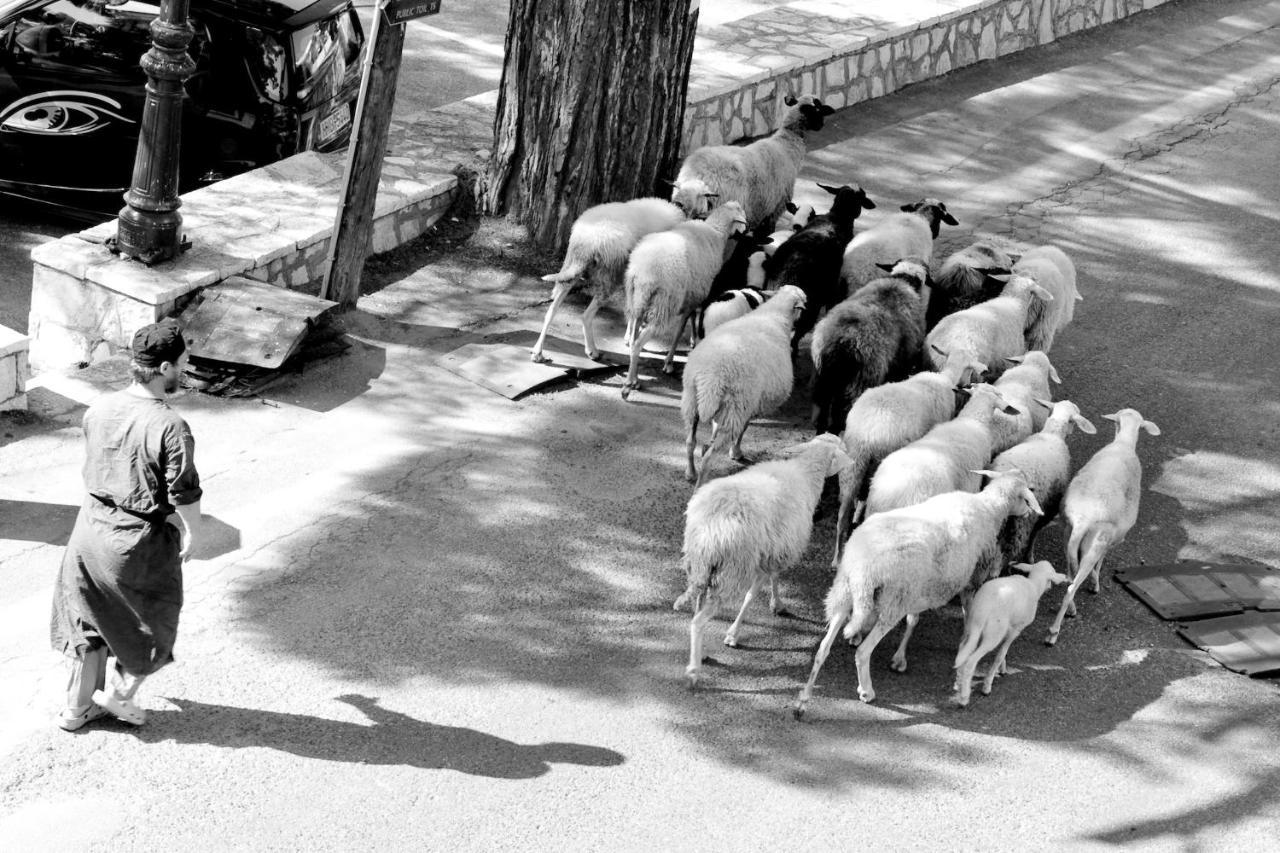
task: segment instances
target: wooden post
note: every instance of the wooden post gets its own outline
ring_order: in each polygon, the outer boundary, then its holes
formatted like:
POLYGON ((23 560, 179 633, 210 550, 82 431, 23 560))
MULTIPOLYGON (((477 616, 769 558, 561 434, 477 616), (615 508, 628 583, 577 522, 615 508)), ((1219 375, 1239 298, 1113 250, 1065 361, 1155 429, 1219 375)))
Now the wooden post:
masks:
POLYGON ((370 39, 371 45, 364 71, 343 182, 344 188, 329 245, 328 270, 320 292, 320 297, 338 302, 345 308, 354 306, 360 294, 361 273, 371 243, 373 215, 393 106, 405 35, 405 24, 390 24, 384 18, 387 0, 380 0, 375 8, 370 39))

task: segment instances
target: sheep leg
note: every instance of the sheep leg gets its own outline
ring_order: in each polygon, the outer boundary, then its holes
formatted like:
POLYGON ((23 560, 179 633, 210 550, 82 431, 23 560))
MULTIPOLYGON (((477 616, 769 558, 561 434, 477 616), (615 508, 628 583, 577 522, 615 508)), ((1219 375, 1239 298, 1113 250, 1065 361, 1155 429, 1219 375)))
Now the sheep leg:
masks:
POLYGON ((848 619, 850 614, 839 614, 830 624, 827 632, 820 644, 815 656, 810 676, 800 693, 797 703, 793 713, 797 720, 802 719, 805 713, 806 707, 811 697, 818 674, 830 652, 835 640, 848 619))
MULTIPOLYGON (((540 335, 531 351, 531 360, 536 363, 546 363, 551 360, 543 354, 543 350, 549 327, 554 317, 572 288, 572 282, 558 282, 553 286, 552 301, 545 316, 540 335)), ((584 334, 586 330, 586 318, 584 313, 584 334)))
POLYGON ((699 424, 699 416, 695 409, 686 437, 686 480, 690 482, 696 482, 700 480, 698 469, 695 463, 695 452, 697 444, 697 435, 699 424))
POLYGON ((601 306, 600 297, 593 297, 584 312, 582 318, 584 349, 586 356, 595 361, 601 361, 601 352, 597 347, 594 339, 593 330, 594 319, 601 306))
POLYGON ((701 456, 700 463, 695 486, 697 488, 701 486, 709 469, 710 458, 721 442, 721 438, 723 433, 719 422, 712 420, 712 433, 708 445, 704 447, 701 456))
POLYGON ((973 679, 975 671, 982 658, 987 654, 999 643, 998 639, 989 642, 987 637, 983 636, 974 651, 957 667, 956 674, 955 690, 957 691, 956 704, 961 707, 967 706, 970 699, 973 679))
POLYGON ((834 553, 831 565, 832 571, 837 570, 840 564, 843 546, 851 532, 853 507, 855 500, 854 489, 841 477, 840 484, 839 506, 836 524, 834 553))
POLYGON ((684 330, 688 322, 692 312, 690 311, 682 314, 677 328, 670 343, 666 357, 664 361, 662 369, 664 373, 669 375, 675 373, 674 360, 675 353, 684 330))
POLYGON ((897 672, 906 672, 907 668, 906 651, 908 642, 918 623, 920 617, 919 613, 906 615, 906 626, 898 647, 890 663, 890 668, 897 672))
POLYGON ((627 379, 622 389, 621 394, 624 400, 628 399, 631 392, 639 389, 638 373, 641 349, 652 334, 652 326, 647 325, 639 327, 631 344, 629 369, 627 379))
POLYGON ((686 676, 690 690, 696 688, 699 679, 703 657, 703 645, 705 630, 708 624, 719 609, 719 597, 709 591, 704 593, 696 603, 696 610, 690 622, 690 657, 686 672, 686 676))
POLYGON ((899 620, 888 620, 881 618, 872 628, 857 647, 855 654, 855 660, 859 689, 859 697, 862 702, 869 703, 875 700, 875 694, 872 684, 870 663, 872 654, 876 645, 888 632, 894 628, 899 620))
POLYGON ((1006 656, 1011 645, 1021 631, 1010 631, 1001 645, 987 672, 984 680, 983 691, 984 695, 989 695, 995 678, 1007 674, 1006 656))
POLYGON ((738 648, 738 635, 742 621, 748 608, 760 586, 760 579, 757 575, 745 595, 743 602, 736 618, 728 630, 724 639, 724 645, 734 648, 738 648))
POLYGON ((742 440, 749 425, 749 421, 737 435, 733 443, 730 455, 733 460, 742 464, 750 464, 751 460, 743 452, 741 446, 742 440))
POLYGON ((1076 616, 1074 601, 1075 594, 1094 570, 1096 565, 1100 565, 1108 544, 1106 537, 1099 536, 1093 538, 1080 562, 1076 575, 1066 591, 1061 605, 1055 618, 1048 631, 1044 643, 1051 646, 1055 644, 1059 636, 1063 620, 1066 615, 1076 616))
POLYGON ((781 615, 785 612, 780 600, 778 576, 775 574, 770 574, 770 606, 771 612, 775 615, 781 615))

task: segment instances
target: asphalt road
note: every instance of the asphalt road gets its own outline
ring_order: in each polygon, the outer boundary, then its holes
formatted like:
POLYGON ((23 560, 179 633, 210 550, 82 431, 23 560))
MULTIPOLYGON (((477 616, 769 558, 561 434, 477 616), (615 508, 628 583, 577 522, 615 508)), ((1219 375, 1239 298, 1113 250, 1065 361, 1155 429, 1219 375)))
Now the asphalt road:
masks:
MULTIPOLYGON (((890 640, 877 653, 875 705, 858 703, 851 653, 833 652, 803 725, 789 715, 818 639, 833 515, 826 501, 808 557, 782 584, 795 619, 751 618, 738 651, 721 648, 716 624, 706 687, 692 694, 682 685, 688 617, 672 612, 685 501, 677 383, 647 368, 644 390, 622 403, 619 375, 509 402, 434 366, 434 358, 484 330, 536 329, 547 297, 542 284, 442 262, 386 282, 351 319, 355 347, 259 402, 188 396, 177 402, 197 433, 211 537, 189 568, 179 661, 143 688, 153 719, 137 732, 110 723, 71 737, 48 727, 63 675, 43 643, 50 578, 78 491, 79 439, 74 428, 35 424, 0 452, 7 499, 52 507, 39 534, 0 553, 0 669, 12 700, 0 712, 0 835, 17 849, 615 850, 620 849, 1023 849, 1250 850, 1270 848, 1280 827, 1277 684, 1229 673, 1192 648, 1108 577, 1051 650, 1039 642, 1057 594, 1009 655, 1011 674, 962 712, 949 705, 950 670, 961 622, 951 608, 922 619, 905 676, 889 672, 890 640)), ((1069 397, 1092 418, 1132 405, 1164 431, 1139 443, 1146 484, 1139 522, 1109 566, 1191 559, 1257 561, 1277 567, 1277 369, 1270 355, 1280 290, 1275 225, 1280 104, 1280 2, 1183 3, 1024 58, 977 67, 838 114, 812 145, 798 195, 819 202, 817 182, 860 182, 884 210, 927 194, 944 199, 962 224, 943 233, 938 257, 984 234, 1021 246, 1056 243, 1075 258, 1085 300, 1051 353, 1069 397)), ((803 388, 783 411, 747 432, 747 452, 767 457, 807 434, 803 388)), ((1109 438, 1107 428, 1071 443, 1078 463, 1109 438)), ((556 333, 576 340, 576 311, 565 311, 556 333)), ((1041 540, 1044 555, 1061 553, 1056 527, 1041 540)))

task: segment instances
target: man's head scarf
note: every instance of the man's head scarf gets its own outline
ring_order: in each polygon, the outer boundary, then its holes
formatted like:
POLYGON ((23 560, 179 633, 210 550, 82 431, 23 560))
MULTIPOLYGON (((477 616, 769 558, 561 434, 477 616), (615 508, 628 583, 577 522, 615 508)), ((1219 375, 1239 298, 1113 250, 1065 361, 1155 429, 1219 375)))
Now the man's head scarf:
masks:
POLYGON ((158 367, 164 362, 175 363, 187 347, 175 319, 167 318, 139 329, 134 335, 131 349, 133 359, 139 366, 153 368, 158 367))

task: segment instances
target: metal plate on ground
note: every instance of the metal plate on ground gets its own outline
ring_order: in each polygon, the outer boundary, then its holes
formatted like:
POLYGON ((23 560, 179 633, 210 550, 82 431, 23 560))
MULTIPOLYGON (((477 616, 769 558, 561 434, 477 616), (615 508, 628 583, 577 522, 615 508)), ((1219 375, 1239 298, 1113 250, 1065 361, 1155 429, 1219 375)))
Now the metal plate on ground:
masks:
POLYGON ((503 396, 512 399, 567 378, 580 378, 616 370, 620 364, 596 362, 585 357, 580 344, 549 336, 544 343, 544 354, 551 360, 546 363, 534 363, 530 357, 531 348, 538 336, 536 332, 522 330, 488 337, 462 346, 438 358, 436 363, 451 372, 503 396))
POLYGON ((1250 612, 1236 615, 1198 621, 1194 623, 1179 625, 1178 632, 1191 643, 1204 650, 1225 667, 1233 671, 1253 676, 1280 672, 1280 612, 1250 612))
POLYGON ((192 357, 272 369, 278 368, 296 351, 308 331, 318 318, 337 307, 337 303, 238 276, 203 289, 197 299, 182 312, 179 319, 192 357))
POLYGON ((1174 564, 1128 567, 1117 570, 1115 577, 1133 594, 1164 619, 1189 619, 1240 613, 1247 609, 1280 610, 1280 572, 1266 566, 1239 564, 1211 564, 1199 562, 1183 562, 1174 564))

